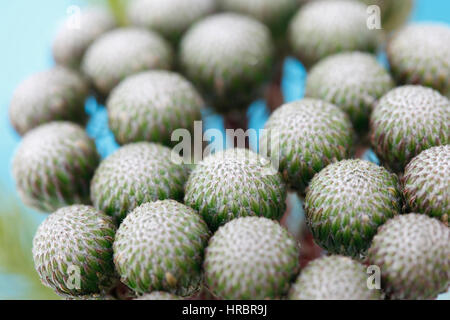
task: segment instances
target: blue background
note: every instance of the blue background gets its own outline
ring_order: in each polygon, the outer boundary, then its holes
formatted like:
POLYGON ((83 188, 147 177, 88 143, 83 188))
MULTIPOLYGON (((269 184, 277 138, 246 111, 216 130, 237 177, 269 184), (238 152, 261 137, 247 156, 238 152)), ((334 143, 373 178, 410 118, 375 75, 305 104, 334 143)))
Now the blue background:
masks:
MULTIPOLYGON (((9 124, 8 111, 9 104, 14 88, 30 74, 47 69, 53 64, 51 53, 51 42, 59 23, 66 15, 67 8, 71 5, 83 5, 83 1, 51 0, 32 1, 26 0, 16 0, 12 1, 1 1, 0 8, 0 36, 2 48, 0 52, 0 206, 4 206, 4 202, 13 203, 35 221, 35 227, 46 215, 24 208, 21 204, 14 191, 14 185, 10 171, 11 158, 20 138, 13 130, 9 124)), ((91 99, 87 104, 87 109, 93 116, 88 129, 89 133, 96 138, 102 155, 108 154, 115 146, 113 139, 106 127, 106 115, 103 108, 97 105, 91 99)), ((440 21, 450 23, 450 0, 417 0, 411 20, 418 21, 440 21)), ((299 63, 293 59, 287 59, 285 66, 285 76, 283 80, 283 90, 287 101, 296 100, 302 96, 302 85, 305 75, 299 63)), ((28 298, 26 284, 21 283, 11 274, 1 274, 0 268, 0 298, 28 298)), ((260 101, 252 105, 249 112, 252 116, 250 122, 251 127, 262 127, 267 116, 264 102, 260 101)), ((216 126, 221 126, 221 118, 206 112, 207 127, 216 126)))

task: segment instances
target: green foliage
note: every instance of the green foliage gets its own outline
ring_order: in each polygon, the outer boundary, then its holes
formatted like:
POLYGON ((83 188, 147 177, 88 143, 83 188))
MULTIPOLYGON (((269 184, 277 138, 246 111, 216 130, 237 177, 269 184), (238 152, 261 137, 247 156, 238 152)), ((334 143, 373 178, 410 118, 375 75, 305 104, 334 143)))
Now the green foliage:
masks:
POLYGON ((88 0, 87 3, 91 5, 103 5, 108 6, 115 16, 119 24, 119 25, 123 26, 127 24, 126 9, 125 11, 126 5, 129 0, 88 0))
POLYGON ((42 285, 38 276, 35 270, 31 252, 33 235, 37 227, 37 223, 27 211, 17 205, 12 203, 4 193, 0 198, 0 276, 6 276, 6 282, 2 279, 2 285, 0 289, 0 299, 58 299, 58 296, 54 294, 51 290, 42 285))
POLYGON ((126 25, 127 23, 126 11, 125 10, 127 0, 107 0, 107 2, 111 10, 114 14, 116 18, 120 25, 126 25))

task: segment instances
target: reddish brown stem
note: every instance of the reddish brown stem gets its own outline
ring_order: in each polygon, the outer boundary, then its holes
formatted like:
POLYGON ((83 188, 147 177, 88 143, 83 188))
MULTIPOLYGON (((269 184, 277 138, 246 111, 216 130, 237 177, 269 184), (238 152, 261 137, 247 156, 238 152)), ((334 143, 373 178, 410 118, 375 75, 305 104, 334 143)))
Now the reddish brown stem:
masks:
POLYGON ((371 147, 368 135, 365 135, 361 137, 358 137, 358 140, 355 146, 355 158, 362 159, 364 155, 371 147))
POLYGON ((314 241, 312 234, 306 224, 305 219, 298 219, 298 217, 291 217, 294 215, 299 215, 299 212, 295 212, 295 206, 293 205, 294 201, 298 201, 297 199, 293 199, 298 195, 290 194, 287 199, 287 209, 284 215, 281 220, 281 224, 300 242, 300 257, 299 259, 301 268, 305 267, 309 262, 319 257, 323 254, 323 249, 318 246, 314 241))
POLYGON ((283 68, 284 64, 285 56, 282 56, 276 64, 271 82, 268 86, 266 90, 266 99, 268 108, 272 112, 284 103, 284 98, 281 87, 282 80, 283 74, 283 68))
MULTIPOLYGON (((237 140, 235 135, 243 133, 248 129, 248 119, 246 114, 246 110, 242 111, 243 110, 236 110, 228 113, 224 115, 224 124, 225 130, 234 130, 230 136, 227 131, 227 137, 234 147, 241 147, 238 143, 240 142, 237 140), (235 132, 240 129, 244 132, 235 132)), ((245 135, 245 143, 244 147, 249 149, 249 137, 245 135)))

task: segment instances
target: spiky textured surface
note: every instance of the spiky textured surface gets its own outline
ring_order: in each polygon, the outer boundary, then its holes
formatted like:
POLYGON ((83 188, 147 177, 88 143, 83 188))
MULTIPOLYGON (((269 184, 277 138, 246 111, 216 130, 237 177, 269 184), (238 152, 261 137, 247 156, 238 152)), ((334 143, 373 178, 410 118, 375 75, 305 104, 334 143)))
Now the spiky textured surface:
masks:
POLYGON ((107 96, 112 89, 122 80, 128 76, 143 71, 153 69, 171 69, 173 58, 173 51, 168 42, 159 35, 151 31, 138 28, 129 27, 114 30, 107 33, 98 38, 88 49, 83 59, 82 65, 82 69, 84 73, 101 95, 107 96))
POLYGON ((282 227, 276 222, 265 218, 257 217, 245 217, 230 221, 219 229, 211 239, 207 248, 204 265, 206 283, 210 290, 217 296, 224 299, 274 299, 279 298, 287 292, 291 282, 296 275, 299 267, 299 248, 294 238, 282 227))
POLYGON ((78 203, 89 204, 89 183, 100 160, 93 141, 87 135, 83 129, 77 125, 67 122, 52 122, 35 128, 26 134, 20 144, 13 158, 12 170, 18 192, 23 202, 38 210, 50 212, 67 205, 78 203))
POLYGON ((380 299, 380 291, 375 289, 371 291, 367 286, 367 274, 365 268, 362 264, 347 257, 335 255, 320 258, 313 261, 304 269, 302 270, 300 275, 292 286, 289 295, 289 300, 375 300, 380 299))
POLYGON ((330 165, 318 173, 311 181, 305 199, 305 207, 307 223, 313 234, 315 241, 322 247, 332 253, 353 256, 358 258, 365 254, 378 227, 394 216, 401 213, 402 201, 399 183, 397 176, 389 172, 384 168, 367 161, 357 159, 353 160, 344 160, 330 165))
POLYGON ((363 51, 374 52, 378 45, 379 30, 370 30, 366 24, 367 19, 366 6, 356 1, 342 0, 325 0, 323 1, 314 1, 306 4, 300 9, 291 22, 289 39, 294 54, 308 67, 325 57, 332 54, 345 51, 363 51))
POLYGON ((193 86, 183 76, 167 71, 149 71, 129 77, 119 84, 112 92, 107 103, 107 107, 110 127, 115 136, 117 141, 121 144, 140 141, 150 141, 159 142, 165 145, 173 145, 179 142, 172 142, 171 136, 175 129, 187 129, 192 133, 194 126, 194 121, 201 120, 201 110, 204 105, 203 100, 193 86))
POLYGON ((222 13, 204 19, 192 26, 183 37, 180 47, 180 60, 181 66, 187 76, 209 99, 212 106, 222 111, 232 109, 245 108, 250 104, 261 85, 270 75, 274 50, 269 29, 263 24, 252 18, 232 13, 222 13))
POLYGON ((347 115, 337 107, 324 101, 313 99, 304 99, 299 101, 286 104, 277 109, 270 117, 266 125, 260 141, 260 153, 273 158, 279 157, 279 169, 285 181, 302 195, 312 176, 330 163, 351 156, 354 135, 351 123, 347 115))
POLYGON ((154 291, 154 292, 146 294, 143 295, 133 300, 182 300, 182 298, 181 297, 167 292, 159 291, 154 291))
POLYGON ((11 102, 9 111, 10 121, 17 132, 21 135, 38 126, 45 123, 58 120, 67 120, 82 124, 86 121, 86 115, 84 109, 84 102, 88 95, 88 87, 82 78, 77 73, 61 67, 55 67, 46 71, 37 73, 29 77, 20 84, 15 90, 11 102))
POLYGON ((388 31, 394 30, 402 25, 406 22, 412 11, 414 4, 414 0, 358 0, 363 2, 368 5, 378 5, 380 9, 381 13, 382 24, 382 28, 388 31))
POLYGON ((39 227, 33 240, 33 257, 36 269, 43 284, 53 289, 60 294, 79 295, 85 295, 101 293, 111 285, 115 279, 113 259, 113 243, 116 229, 111 218, 90 206, 80 205, 66 206, 49 215, 39 227), (80 287, 77 289, 75 279, 79 272, 80 287))
POLYGON ((131 23, 135 25, 148 28, 156 31, 175 44, 179 40, 184 32, 195 22, 208 15, 213 13, 216 9, 216 0, 135 0, 130 2, 128 9, 128 16, 131 23))
POLYGON ((393 75, 399 83, 419 84, 433 88, 450 97, 450 28, 448 25, 435 23, 410 24, 397 32, 390 41, 387 48, 388 57, 393 75))
POLYGON ((285 31, 291 18, 295 13, 298 4, 297 0, 279 0, 275 1, 271 0, 249 0, 245 1, 237 0, 219 0, 220 7, 225 10, 248 15, 253 17, 267 25, 272 31, 274 35, 279 35, 285 31))
POLYGON ((368 252, 369 262, 380 267, 383 288, 388 296, 392 299, 432 299, 449 288, 450 282, 450 229, 440 222, 425 215, 412 213, 410 214, 402 215, 392 219, 382 226, 373 240, 372 245, 368 252))
POLYGON ((403 178, 403 191, 408 211, 427 214, 440 220, 447 225, 450 212, 450 151, 450 145, 433 147, 422 152, 417 156, 406 166, 403 178))
POLYGON ((308 97, 322 99, 338 106, 348 114, 355 128, 359 132, 363 132, 368 129, 369 119, 370 115, 377 100, 394 87, 394 83, 388 72, 379 64, 374 56, 370 54, 358 52, 342 53, 330 56, 315 65, 311 70, 307 78, 305 95, 308 97))
POLYGON ((133 209, 146 202, 168 199, 182 200, 184 184, 189 174, 188 168, 184 165, 173 162, 170 149, 154 143, 141 142, 127 145, 122 147, 102 162, 96 171, 91 184, 91 198, 95 207, 116 218, 120 221, 133 209))
POLYGON ((189 206, 199 211, 211 229, 214 230, 231 219, 244 216, 260 216, 273 219, 279 219, 285 211, 286 188, 279 173, 274 169, 269 161, 250 150, 240 149, 229 149, 208 156, 202 161, 197 166, 192 172, 186 184, 184 201, 189 206))
POLYGON ((75 22, 73 15, 66 20, 59 29, 53 42, 52 51, 56 63, 70 68, 78 69, 85 53, 89 46, 102 34, 112 29, 116 26, 116 22, 112 14, 106 9, 99 7, 91 7, 81 10, 80 14, 75 22))
POLYGON ((189 295, 198 290, 202 279, 201 268, 205 249, 210 235, 207 225, 194 210, 173 200, 164 200, 155 202, 145 203, 131 212, 124 220, 117 232, 114 244, 114 262, 123 282, 138 293, 145 293, 159 290, 183 296, 189 295))
POLYGON ((382 97, 372 113, 370 121, 371 131, 371 143, 377 155, 384 165, 397 172, 402 171, 408 162, 422 151, 431 147, 450 143, 450 101, 436 91, 427 87, 409 85, 393 89, 382 97))
POLYGON ((107 294, 105 294, 107 295, 95 293, 97 294, 81 295, 76 295, 58 294, 58 295, 65 300, 76 301, 85 301, 90 300, 95 301, 112 300, 116 300, 116 298, 112 296, 107 294))

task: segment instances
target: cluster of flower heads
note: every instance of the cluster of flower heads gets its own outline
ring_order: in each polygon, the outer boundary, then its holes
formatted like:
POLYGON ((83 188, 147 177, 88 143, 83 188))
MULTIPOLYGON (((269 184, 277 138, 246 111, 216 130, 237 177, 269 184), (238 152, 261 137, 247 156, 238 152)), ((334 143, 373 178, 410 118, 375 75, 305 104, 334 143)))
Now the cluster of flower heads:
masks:
POLYGON ((432 299, 448 288, 450 279, 450 257, 448 218, 450 210, 450 63, 450 26, 442 24, 403 24, 411 8, 411 0, 325 0, 317 1, 279 0, 134 0, 125 7, 128 25, 119 25, 110 11, 98 7, 81 10, 79 29, 64 23, 53 42, 55 67, 27 78, 15 91, 10 106, 11 124, 23 138, 13 160, 12 170, 20 197, 28 206, 51 213, 40 226, 33 240, 33 259, 42 283, 68 299, 175 299, 198 297, 229 299, 432 299), (240 148, 217 151, 193 166, 174 146, 173 134, 178 128, 194 134, 194 125, 207 105, 228 118, 243 118, 248 105, 260 96, 276 74, 276 66, 288 53, 297 57, 308 70, 304 99, 280 105, 270 116, 261 135, 259 151, 240 148), (286 197, 290 190, 304 200, 305 220, 316 244, 324 250, 322 256, 300 269, 300 259, 308 249, 279 222, 286 213, 286 197), (92 139, 86 134, 85 100, 91 95, 106 106, 109 127, 121 148, 102 160, 92 139), (384 30, 368 28, 367 5, 380 5, 384 30), (355 150, 371 144, 382 166, 356 158, 355 150), (365 264, 379 267, 381 286, 368 286, 365 264), (389 68, 381 65, 374 54, 386 43, 389 68), (126 286, 127 294, 118 292, 126 286))

